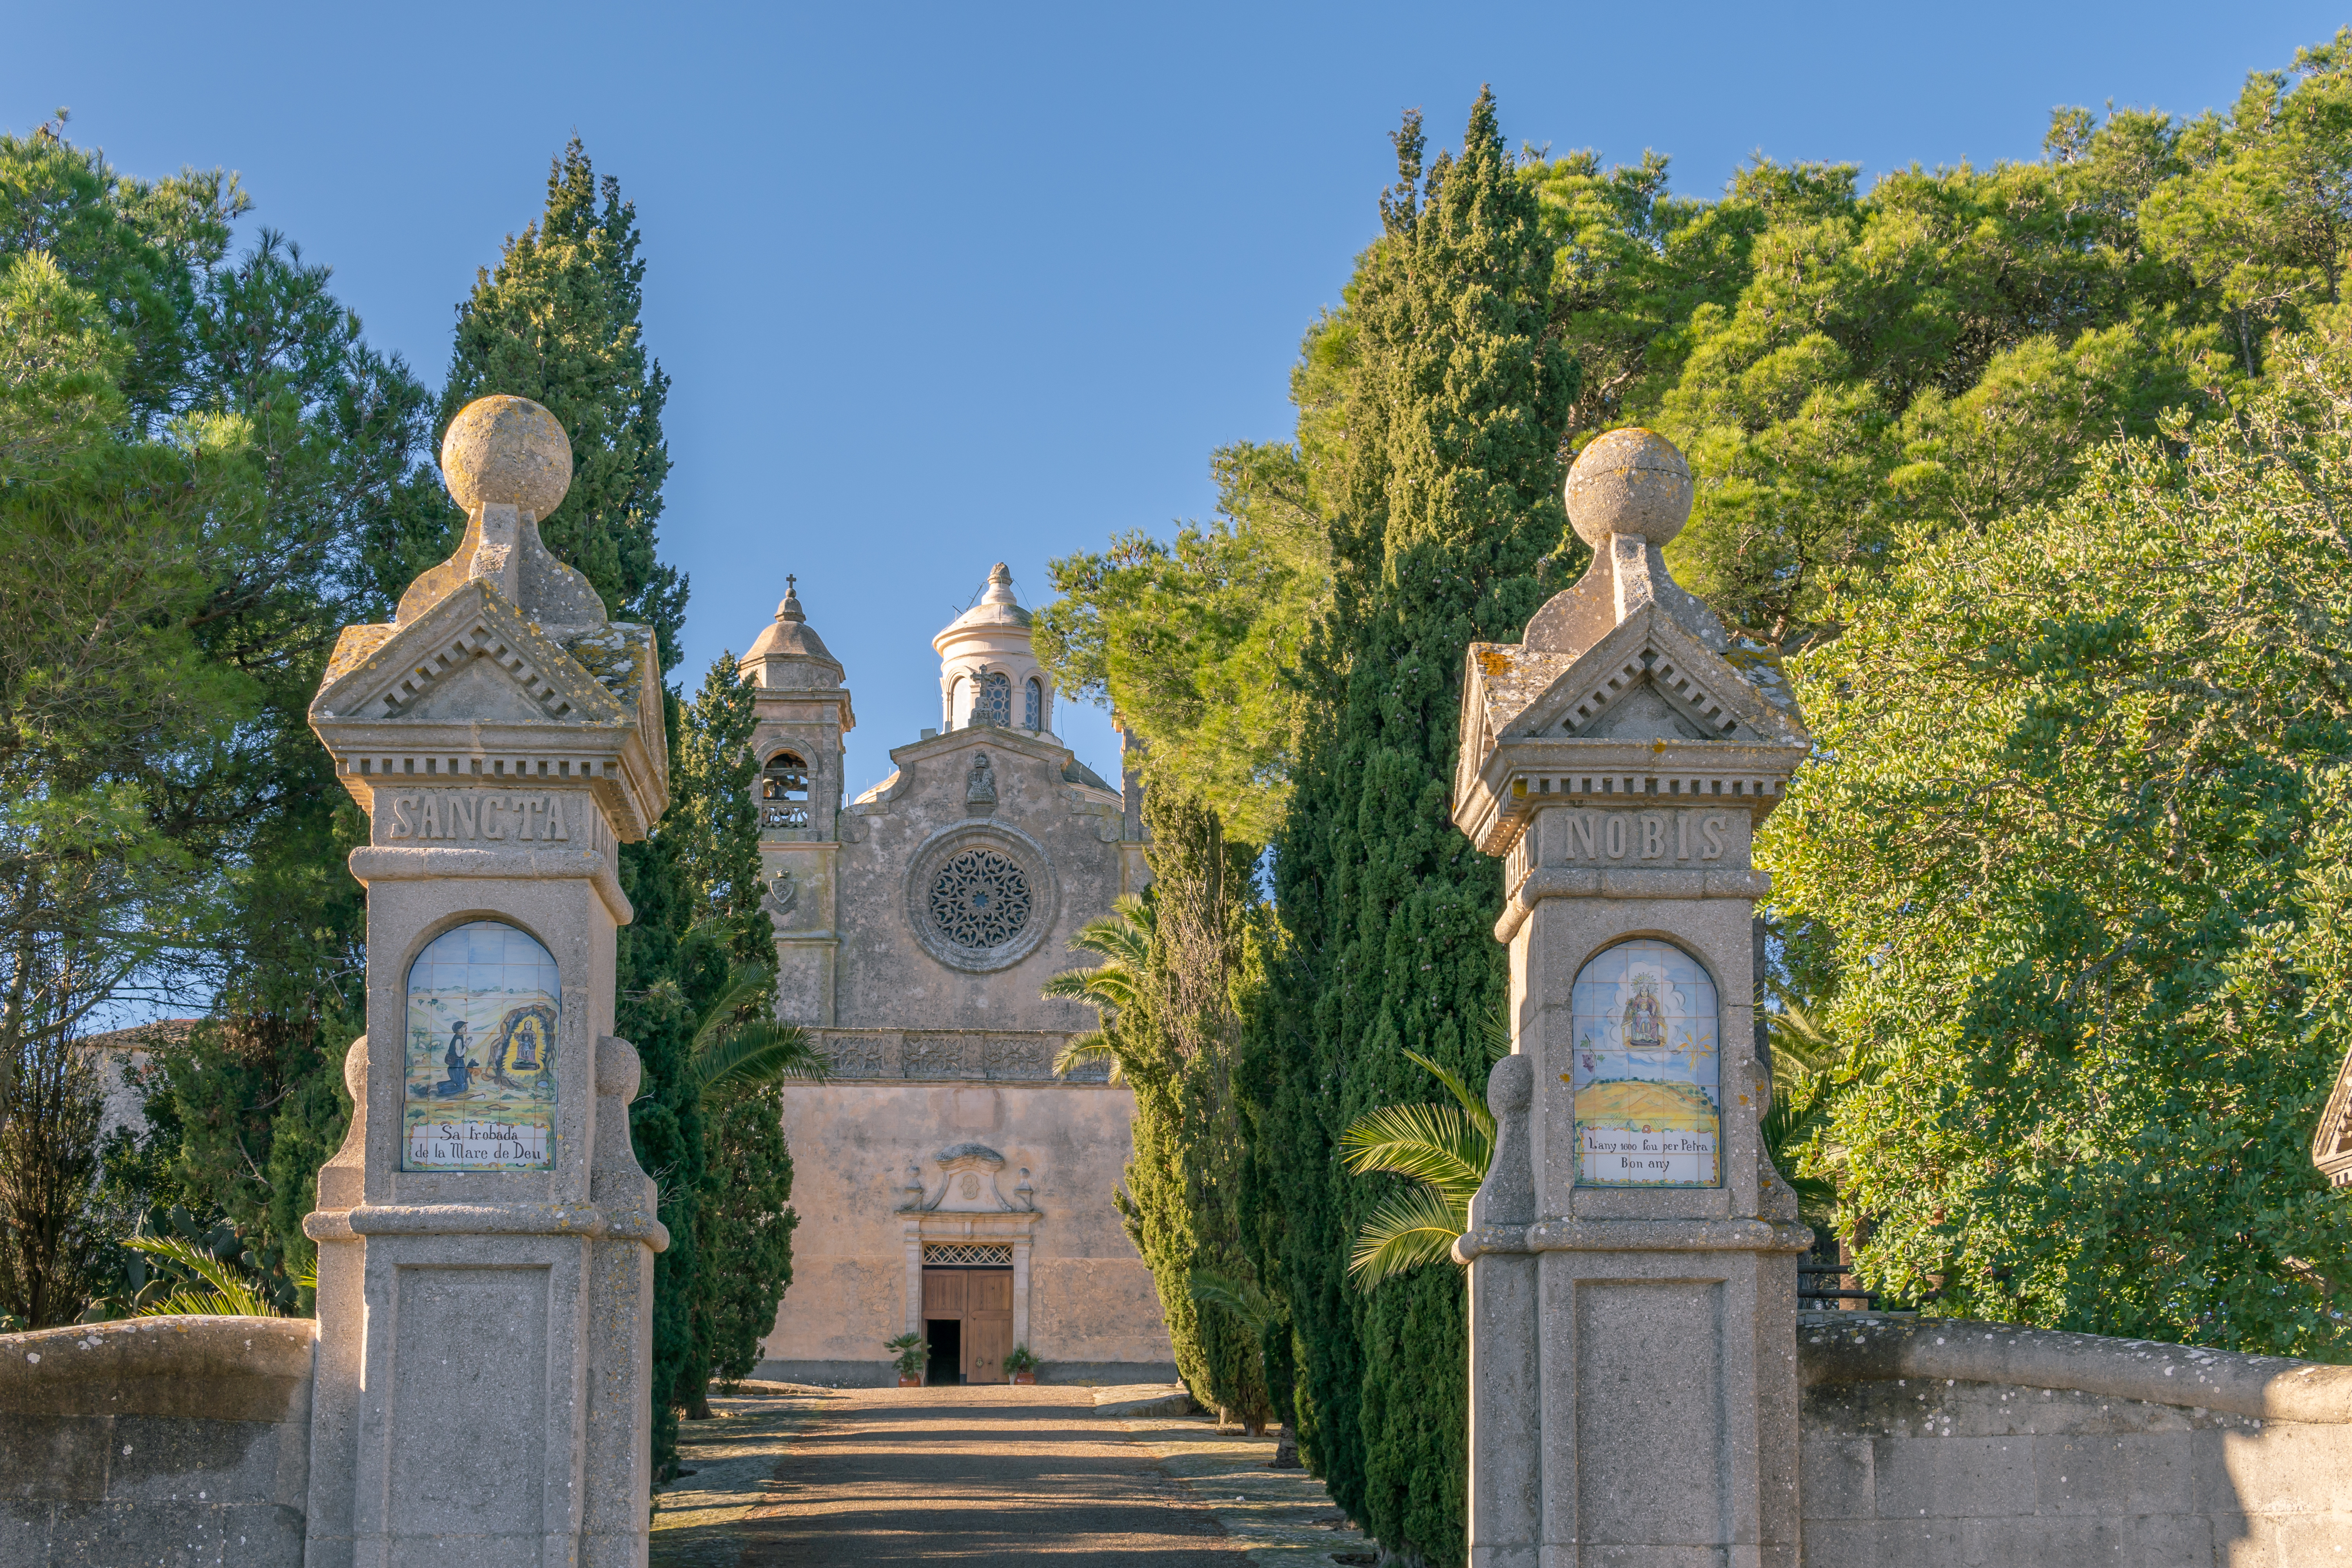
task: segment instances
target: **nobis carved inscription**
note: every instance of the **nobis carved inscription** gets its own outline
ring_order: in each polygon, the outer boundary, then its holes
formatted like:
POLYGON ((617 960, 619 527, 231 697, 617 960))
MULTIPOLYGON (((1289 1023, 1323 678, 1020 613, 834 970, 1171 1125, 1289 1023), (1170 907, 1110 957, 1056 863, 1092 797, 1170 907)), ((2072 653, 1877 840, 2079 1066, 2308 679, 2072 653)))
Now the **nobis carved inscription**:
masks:
POLYGON ((1547 864, 1652 865, 1745 863, 1747 844, 1745 815, 1731 812, 1656 809, 1616 811, 1580 809, 1548 814, 1558 820, 1545 824, 1547 864))

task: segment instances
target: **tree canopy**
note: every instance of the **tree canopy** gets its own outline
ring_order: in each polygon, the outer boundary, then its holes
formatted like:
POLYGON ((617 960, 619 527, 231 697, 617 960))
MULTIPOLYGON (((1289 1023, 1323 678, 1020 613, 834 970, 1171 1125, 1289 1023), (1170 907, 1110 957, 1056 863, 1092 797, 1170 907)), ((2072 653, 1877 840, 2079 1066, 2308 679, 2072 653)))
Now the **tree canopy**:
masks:
POLYGON ((2308 1162, 2313 1129, 2347 1043, 2339 893, 2349 877, 2345 759, 2352 736, 2352 554, 2343 519, 2352 515, 2352 347, 2330 335, 2272 340, 2273 380, 2231 417, 2111 447, 2063 503, 2006 514, 1979 531, 1904 538, 1896 569, 1853 595, 1832 595, 1845 631, 1791 667, 1822 752, 1759 842, 1784 915, 1833 931, 1838 980, 1822 1020, 1849 1066, 1808 1163, 1836 1180, 1866 1281, 1961 1315, 2276 1352, 2340 1352, 2348 1342, 2329 1294, 2352 1276, 2352 1215, 2308 1162))
POLYGON ((1393 1188, 1338 1175, 1335 1142, 1352 1119, 1426 1098, 1411 1050, 1475 1085, 1484 1068, 1465 1023, 1499 985, 1494 869, 1445 826, 1463 641, 1508 640, 1583 562, 1553 500, 1565 463, 1604 429, 1648 425, 1682 447, 1700 481, 1693 517, 1668 558, 1757 658, 1793 661, 1822 744, 1758 847, 1777 885, 1775 986, 1816 1068, 1804 1110, 1775 1134, 1817 1215, 1831 1204, 1873 1287, 1931 1309, 2301 1353, 2337 1354, 2332 1293, 2348 1279, 2337 1212, 2307 1163, 2311 1120, 2342 1050, 2339 724, 2341 324, 2352 29, 2193 121, 2143 109, 2057 111, 2038 160, 1900 168, 1865 185, 1854 165, 1753 161, 1712 198, 1675 194, 1664 155, 1609 168, 1592 153, 1505 155, 1485 98, 1461 153, 1423 171, 1417 116, 1398 138, 1402 173, 1339 302, 1308 323, 1292 376, 1292 437, 1217 451, 1218 515, 1059 561, 1040 639, 1067 688, 1103 700, 1138 740, 1150 787, 1180 791, 1254 845, 1270 903, 1231 913, 1251 931, 1232 1075, 1244 1118, 1240 1233, 1269 1307, 1290 1322, 1302 1452, 1385 1544, 1436 1560, 1458 1552, 1462 1391, 1457 1282, 1423 1268, 1360 1296, 1342 1288, 1359 1225, 1393 1188))

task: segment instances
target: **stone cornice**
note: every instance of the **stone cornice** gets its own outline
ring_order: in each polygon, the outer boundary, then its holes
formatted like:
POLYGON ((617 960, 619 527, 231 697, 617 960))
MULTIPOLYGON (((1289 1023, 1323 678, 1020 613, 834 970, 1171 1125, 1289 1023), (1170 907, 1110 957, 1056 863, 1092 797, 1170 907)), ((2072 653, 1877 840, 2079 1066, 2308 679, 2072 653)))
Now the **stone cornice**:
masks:
POLYGON ((594 848, 549 847, 477 848, 366 845, 353 850, 347 862, 353 878, 365 885, 379 881, 464 879, 542 879, 571 877, 589 879, 618 925, 631 923, 635 914, 608 857, 594 848))
POLYGON ((1493 929, 1497 942, 1508 943, 1539 901, 1549 898, 1597 897, 1606 899, 1762 899, 1769 894, 1772 879, 1768 872, 1734 869, 1543 867, 1533 868, 1507 896, 1505 911, 1493 929))
POLYGON ((1521 1226, 1479 1226, 1457 1238, 1453 1250, 1455 1260, 1465 1264, 1480 1255, 1557 1252, 1717 1252, 1802 1253, 1813 1245, 1812 1232, 1803 1225, 1751 1218, 1604 1220, 1559 1218, 1521 1226))
POLYGON ((1454 803, 1454 821, 1483 851, 1497 856, 1509 852, 1534 812, 1549 805, 1579 805, 1615 809, 1700 808, 1742 810, 1759 819, 1780 804, 1789 775, 1811 754, 1807 746, 1696 742, 1628 742, 1566 737, 1511 737, 1494 744, 1454 803))
POLYGON ((373 815, 373 786, 389 773, 404 788, 530 787, 585 781, 623 840, 641 839, 667 804, 667 759, 657 653, 650 629, 621 624, 543 626, 526 618, 489 584, 476 579, 446 595, 409 624, 345 627, 309 715, 312 729, 335 757, 338 777, 361 805, 373 815), (436 714, 436 701, 457 678, 492 670, 505 711, 436 714))

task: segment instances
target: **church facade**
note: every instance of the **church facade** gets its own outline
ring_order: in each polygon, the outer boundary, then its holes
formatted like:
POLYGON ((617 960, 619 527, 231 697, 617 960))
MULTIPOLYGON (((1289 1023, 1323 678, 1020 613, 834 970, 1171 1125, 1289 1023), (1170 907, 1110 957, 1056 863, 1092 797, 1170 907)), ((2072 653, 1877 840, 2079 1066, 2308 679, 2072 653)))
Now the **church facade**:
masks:
POLYGON ((794 1273, 759 1375, 847 1386, 896 1381, 885 1341, 910 1332, 926 1338, 929 1381, 1005 1382, 1004 1356, 1024 1346, 1053 1378, 1165 1382, 1175 1369, 1150 1273, 1124 1232, 1112 1199, 1131 1151, 1132 1097, 1099 1067, 1057 1074, 1053 1063, 1071 1037, 1096 1026, 1090 1008, 1040 994, 1048 976, 1082 963, 1067 947, 1073 933, 1147 882, 1138 795, 1087 770, 1055 733, 1055 690, 1032 649, 1030 621, 1000 563, 981 601, 940 633, 941 724, 890 753, 897 771, 853 801, 846 799, 843 739, 855 721, 845 670, 807 622, 794 585, 740 665, 757 687, 762 867, 779 958, 778 1016, 807 1028, 833 1065, 830 1081, 786 1086, 783 1125, 794 1163, 794 1273))

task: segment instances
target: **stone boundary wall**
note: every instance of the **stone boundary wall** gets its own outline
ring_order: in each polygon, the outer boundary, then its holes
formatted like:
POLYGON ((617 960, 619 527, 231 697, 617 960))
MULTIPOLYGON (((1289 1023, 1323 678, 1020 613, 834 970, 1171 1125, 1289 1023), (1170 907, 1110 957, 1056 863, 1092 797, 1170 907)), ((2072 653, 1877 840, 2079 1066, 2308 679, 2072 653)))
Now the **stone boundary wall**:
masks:
POLYGON ((1804 1568, 1949 1568, 1955 1564, 2129 1564, 2133 1568, 2271 1568, 2352 1560, 2352 1367, 1958 1320, 1895 1320, 1822 1314, 1801 1321, 1798 1341, 1802 1383, 1801 1478, 1804 1568))
POLYGON ((0 1336, 0 1568, 79 1568, 161 1562, 257 1568, 299 1568, 303 1558, 315 1322, 308 1320, 187 1316, 151 1318, 0 1336))

